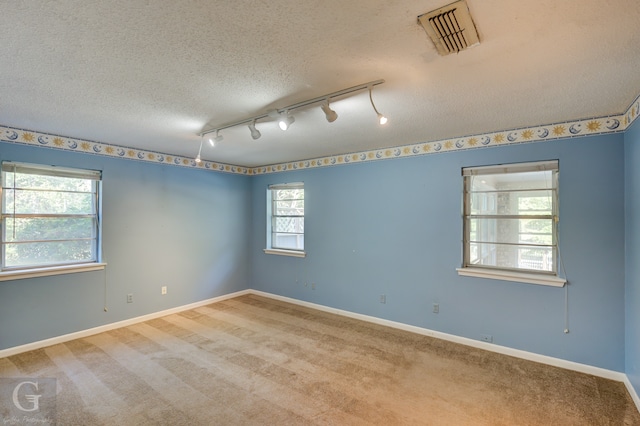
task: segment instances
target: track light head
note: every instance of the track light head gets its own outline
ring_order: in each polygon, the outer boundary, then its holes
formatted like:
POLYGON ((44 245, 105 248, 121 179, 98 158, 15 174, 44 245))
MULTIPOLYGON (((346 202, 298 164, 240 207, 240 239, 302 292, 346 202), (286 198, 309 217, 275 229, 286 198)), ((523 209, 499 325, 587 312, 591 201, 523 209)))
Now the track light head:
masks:
MULTIPOLYGON (((221 142, 224 138, 223 136, 219 134, 219 130, 215 130, 216 134, 216 136, 214 137, 210 137, 209 136, 208 141, 211 147, 214 147, 216 143, 221 142)), ((213 132, 208 132, 211 133, 213 132)))
POLYGON ((292 116, 288 115, 288 112, 283 113, 285 114, 281 114, 280 118, 278 123, 281 130, 286 131, 296 119, 292 116))
POLYGON ((248 125, 249 128, 251 133, 252 138, 255 140, 259 139, 261 137, 261 133, 256 129, 256 120, 253 120, 251 124, 248 125))
POLYGON ((338 117, 338 115, 335 111, 330 108, 328 99, 327 99, 321 104, 321 108, 324 113, 325 113, 327 121, 331 123, 335 121, 338 117))
MULTIPOLYGON (((216 135, 214 139, 213 138, 213 142, 217 143, 222 141, 224 138, 223 136, 219 134, 219 130, 216 130, 216 135)), ((213 144, 212 145, 213 147, 213 144)))
POLYGON ((201 152, 203 144, 203 135, 201 135, 201 141, 199 146, 199 150, 197 155, 194 161, 195 161, 196 164, 200 164, 202 160, 201 159, 201 152))
POLYGON ((373 101, 372 96, 372 87, 374 86, 368 86, 370 101, 373 108, 378 117, 379 124, 382 125, 386 124, 388 121, 387 117, 380 113, 377 109, 373 101))

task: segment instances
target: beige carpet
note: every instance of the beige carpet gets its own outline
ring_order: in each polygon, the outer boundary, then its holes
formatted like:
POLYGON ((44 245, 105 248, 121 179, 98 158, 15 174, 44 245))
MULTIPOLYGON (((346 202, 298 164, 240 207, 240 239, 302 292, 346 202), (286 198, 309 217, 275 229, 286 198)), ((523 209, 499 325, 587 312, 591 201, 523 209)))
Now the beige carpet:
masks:
POLYGON ((56 377, 58 386, 57 415, 59 425, 303 425, 307 424, 364 425, 640 425, 640 415, 622 383, 526 361, 255 296, 249 295, 34 351, 0 359, 0 377, 56 377))

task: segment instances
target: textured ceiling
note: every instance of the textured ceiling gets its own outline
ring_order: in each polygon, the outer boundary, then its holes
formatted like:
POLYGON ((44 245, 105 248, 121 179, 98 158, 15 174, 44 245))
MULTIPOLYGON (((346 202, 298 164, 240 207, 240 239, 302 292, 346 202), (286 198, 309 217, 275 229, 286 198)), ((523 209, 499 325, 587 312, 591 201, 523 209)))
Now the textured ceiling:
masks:
POLYGON ((375 105, 391 120, 384 128, 378 125, 366 90, 332 103, 340 118, 329 124, 318 107, 296 112, 296 123, 285 133, 273 122, 257 123, 263 137, 254 141, 245 125, 223 131, 224 140, 213 148, 205 145, 201 155, 207 160, 249 167, 375 149, 514 128, 623 113, 640 92, 640 1, 628 0, 466 0, 480 35, 481 45, 455 55, 439 56, 416 16, 448 4, 448 0, 289 1, 285 0, 185 1, 121 0, 103 1, 0 1, 3 19, 0 58, 0 125, 4 125, 188 157, 197 155, 201 131, 377 79, 387 81, 373 89, 375 105))

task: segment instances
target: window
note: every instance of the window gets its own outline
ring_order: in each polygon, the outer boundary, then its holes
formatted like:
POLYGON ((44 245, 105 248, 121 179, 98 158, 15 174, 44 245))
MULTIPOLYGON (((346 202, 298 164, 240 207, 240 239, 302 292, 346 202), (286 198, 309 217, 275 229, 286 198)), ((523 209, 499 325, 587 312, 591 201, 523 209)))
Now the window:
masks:
POLYGON ((2 162, 2 236, 0 272, 22 271, 57 266, 96 263, 100 261, 100 202, 101 172, 21 163, 2 162))
MULTIPOLYGON (((546 161, 542 162, 467 168, 462 169, 464 185, 463 231, 464 235, 462 275, 475 275, 467 272, 473 268, 479 275, 490 274, 513 278, 520 274, 548 275, 553 286, 558 284, 557 271, 558 175, 558 161, 546 161)), ((547 284, 544 278, 536 278, 538 284, 547 284)))
POLYGON ((304 183, 290 183, 288 184, 272 185, 268 187, 267 195, 268 202, 267 211, 268 220, 267 227, 267 248, 265 252, 271 254, 283 254, 304 257, 304 183))

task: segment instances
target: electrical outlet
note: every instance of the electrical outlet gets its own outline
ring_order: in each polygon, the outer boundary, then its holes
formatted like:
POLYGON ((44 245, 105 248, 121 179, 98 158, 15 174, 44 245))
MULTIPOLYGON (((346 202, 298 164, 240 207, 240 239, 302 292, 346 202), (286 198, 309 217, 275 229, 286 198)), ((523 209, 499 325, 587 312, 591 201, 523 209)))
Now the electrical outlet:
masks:
POLYGON ((161 289, 161 293, 162 295, 166 295, 167 293, 167 286, 162 286, 161 289))
POLYGON ((481 333, 480 339, 485 342, 491 343, 493 342, 493 338, 492 335, 482 334, 481 333))
POLYGON ((127 303, 133 303, 133 294, 127 294, 127 303))
POLYGON ((316 284, 314 283, 312 283, 311 288, 313 290, 317 289, 316 288, 316 284))
POLYGON ((439 304, 437 303, 433 303, 433 313, 439 313, 439 304))
POLYGON ((385 304, 386 304, 386 295, 382 294, 384 295, 380 295, 380 303, 385 304))

